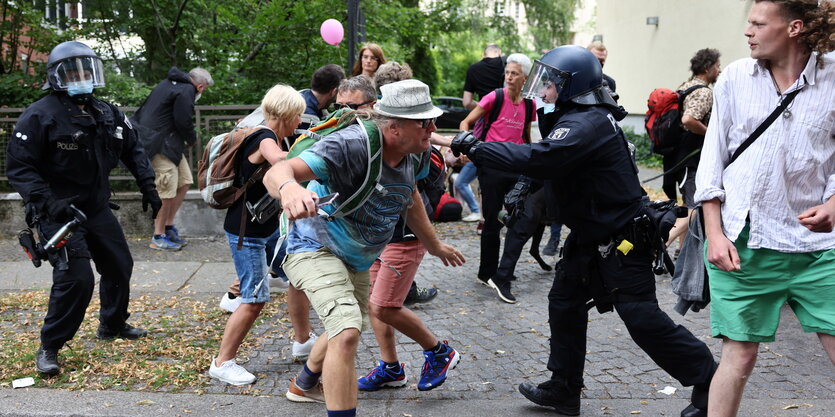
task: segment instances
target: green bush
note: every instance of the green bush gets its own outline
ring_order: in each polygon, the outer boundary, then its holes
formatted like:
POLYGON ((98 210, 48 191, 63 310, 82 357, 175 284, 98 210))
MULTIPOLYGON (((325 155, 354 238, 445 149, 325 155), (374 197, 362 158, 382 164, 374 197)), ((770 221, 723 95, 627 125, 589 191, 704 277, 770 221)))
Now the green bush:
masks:
POLYGON ((636 147, 636 162, 640 165, 652 168, 662 168, 662 161, 661 156, 651 152, 649 138, 647 134, 636 134, 631 126, 625 126, 623 129, 627 139, 633 143, 636 147))

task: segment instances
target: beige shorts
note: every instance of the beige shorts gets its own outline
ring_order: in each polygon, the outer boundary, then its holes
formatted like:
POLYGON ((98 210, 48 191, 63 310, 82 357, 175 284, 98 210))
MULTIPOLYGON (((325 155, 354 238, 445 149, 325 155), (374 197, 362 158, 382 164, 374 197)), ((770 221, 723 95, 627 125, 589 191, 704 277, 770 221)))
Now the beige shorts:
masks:
POLYGON ((346 264, 325 248, 313 252, 291 253, 287 255, 283 267, 292 285, 306 294, 328 333, 328 339, 332 338, 345 329, 354 328, 361 332, 370 328, 368 313, 368 301, 370 286, 370 275, 368 271, 358 272, 351 271, 346 264))
POLYGON ((171 199, 175 197, 176 193, 179 188, 193 184, 193 177, 187 160, 184 155, 180 161, 179 165, 175 166, 171 160, 161 154, 157 154, 151 159, 151 164, 155 172, 155 182, 157 191, 161 199, 171 199))

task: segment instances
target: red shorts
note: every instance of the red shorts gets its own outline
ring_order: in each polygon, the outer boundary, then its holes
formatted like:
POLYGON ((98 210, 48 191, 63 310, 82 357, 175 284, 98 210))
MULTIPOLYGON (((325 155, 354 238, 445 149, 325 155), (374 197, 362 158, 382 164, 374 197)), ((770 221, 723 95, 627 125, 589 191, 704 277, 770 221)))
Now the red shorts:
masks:
POLYGON ((376 262, 370 267, 371 291, 369 301, 374 304, 383 307, 402 307, 407 296, 421 261, 426 252, 426 248, 417 240, 388 244, 376 262))

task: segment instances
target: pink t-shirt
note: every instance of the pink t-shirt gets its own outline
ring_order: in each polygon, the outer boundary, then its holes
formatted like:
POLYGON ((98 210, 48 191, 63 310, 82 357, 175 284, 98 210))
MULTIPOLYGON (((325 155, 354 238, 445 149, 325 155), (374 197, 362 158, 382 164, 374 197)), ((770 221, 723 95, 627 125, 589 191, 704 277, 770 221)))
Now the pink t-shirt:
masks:
MULTIPOLYGON (((525 101, 523 100, 515 105, 508 97, 507 88, 503 88, 504 95, 502 106, 496 120, 492 123, 491 127, 486 136, 485 141, 511 142, 520 144, 524 144, 523 134, 525 127, 525 101)), ((485 113, 484 117, 488 118, 491 111, 496 97, 495 89, 482 98, 478 105, 484 109, 485 113)), ((532 112, 532 121, 536 120, 536 113, 532 112)))

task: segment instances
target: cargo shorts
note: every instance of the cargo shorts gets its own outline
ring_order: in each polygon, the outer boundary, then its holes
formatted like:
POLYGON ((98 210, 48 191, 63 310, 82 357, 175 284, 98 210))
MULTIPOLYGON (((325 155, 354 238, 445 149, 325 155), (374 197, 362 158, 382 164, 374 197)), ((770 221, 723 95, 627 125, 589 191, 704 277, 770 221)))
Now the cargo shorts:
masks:
POLYGON ((353 328, 361 332, 370 328, 368 313, 368 302, 370 286, 370 275, 368 271, 354 272, 342 261, 325 248, 314 251, 288 254, 282 266, 293 286, 306 294, 328 333, 328 339, 332 338, 346 329, 353 328))

